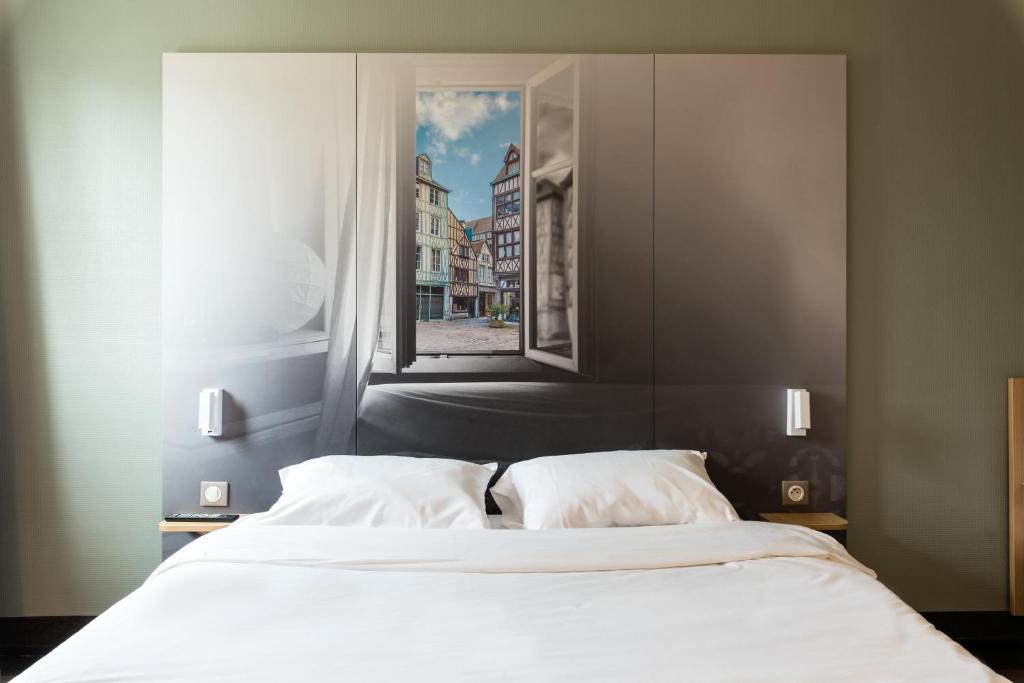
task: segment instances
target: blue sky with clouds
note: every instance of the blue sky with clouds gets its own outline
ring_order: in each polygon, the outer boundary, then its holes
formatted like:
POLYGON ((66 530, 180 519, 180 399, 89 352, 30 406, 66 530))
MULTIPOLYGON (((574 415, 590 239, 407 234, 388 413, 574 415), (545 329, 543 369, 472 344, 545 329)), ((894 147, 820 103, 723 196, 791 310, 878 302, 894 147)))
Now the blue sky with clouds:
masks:
POLYGON ((490 182, 499 171, 509 142, 519 145, 520 129, 520 93, 516 91, 502 92, 426 91, 417 93, 417 154, 426 152, 433 162, 433 174, 436 181, 452 190, 448 205, 461 220, 470 220, 490 214, 491 200, 490 182))

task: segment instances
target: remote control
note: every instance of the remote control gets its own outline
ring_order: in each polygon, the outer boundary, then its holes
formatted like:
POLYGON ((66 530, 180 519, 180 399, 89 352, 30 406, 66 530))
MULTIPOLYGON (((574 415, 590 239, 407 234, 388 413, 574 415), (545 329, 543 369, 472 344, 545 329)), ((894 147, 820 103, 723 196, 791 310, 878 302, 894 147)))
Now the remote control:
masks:
POLYGON ((235 521, 239 518, 239 514, 209 513, 174 513, 165 517, 165 521, 172 522, 214 522, 218 523, 235 521))

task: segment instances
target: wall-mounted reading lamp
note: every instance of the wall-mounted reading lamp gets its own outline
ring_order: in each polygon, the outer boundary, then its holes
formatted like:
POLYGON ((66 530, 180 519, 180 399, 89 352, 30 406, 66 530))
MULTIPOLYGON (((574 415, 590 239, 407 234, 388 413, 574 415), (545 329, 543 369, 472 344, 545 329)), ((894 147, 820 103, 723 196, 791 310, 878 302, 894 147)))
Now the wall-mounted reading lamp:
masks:
POLYGON ((807 430, 811 427, 809 397, 809 392, 804 389, 787 389, 787 411, 786 434, 790 436, 806 436, 807 430))
POLYGON ((221 436, 223 423, 223 389, 217 388, 208 388, 200 390, 199 403, 199 413, 198 426, 201 433, 205 436, 221 436))

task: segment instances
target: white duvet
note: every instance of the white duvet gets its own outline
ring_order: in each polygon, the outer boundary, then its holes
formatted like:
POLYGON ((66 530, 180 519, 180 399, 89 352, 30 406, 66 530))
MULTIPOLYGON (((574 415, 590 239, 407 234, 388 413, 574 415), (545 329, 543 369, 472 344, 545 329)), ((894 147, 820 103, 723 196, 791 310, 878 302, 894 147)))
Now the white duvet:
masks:
POLYGON ((829 537, 807 529, 756 522, 732 522, 660 527, 523 531, 262 526, 252 518, 195 541, 162 564, 139 590, 125 598, 17 679, 18 683, 41 681, 704 681, 810 682, 853 681, 1004 681, 907 607, 829 537))

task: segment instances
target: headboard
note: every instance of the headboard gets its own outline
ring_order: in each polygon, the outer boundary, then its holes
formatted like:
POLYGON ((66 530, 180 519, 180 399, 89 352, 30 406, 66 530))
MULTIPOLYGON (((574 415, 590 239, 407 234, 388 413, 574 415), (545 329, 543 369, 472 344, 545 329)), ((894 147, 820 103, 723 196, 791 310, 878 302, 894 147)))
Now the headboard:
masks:
MULTIPOLYGON (((345 232, 360 205, 370 203, 364 171, 357 123, 375 115, 355 73, 367 63, 443 62, 437 77, 515 62, 502 81, 566 56, 384 55, 214 54, 165 55, 164 106, 164 513, 199 511, 199 481, 229 481, 229 512, 254 512, 270 506, 280 492, 276 469, 328 452, 437 454, 474 460, 512 461, 551 454, 630 448, 689 448, 708 451, 711 476, 745 518, 779 508, 781 479, 809 480, 811 510, 845 513, 846 433, 846 65, 842 55, 576 55, 577 148, 568 202, 578 202, 575 267, 552 276, 575 278, 571 309, 575 358, 548 371, 501 378, 409 371, 384 378, 380 366, 367 387, 358 386, 379 341, 388 352, 407 348, 409 327, 402 295, 362 308, 351 303, 352 291, 403 281, 365 267, 367 244, 408 208, 410 219, 396 230, 406 242, 414 232, 412 190, 376 223, 359 214, 358 241, 345 232), (224 389, 224 434, 203 437, 196 428, 197 394, 204 386, 224 389), (810 390, 813 428, 803 437, 785 436, 786 388, 810 390), (318 435, 335 426, 348 440, 327 450, 318 435), (286 254, 288 282, 267 278, 286 254), (282 305, 277 285, 302 294, 282 305), (339 366, 348 379, 332 383, 339 366)), ((529 262, 542 248, 524 237, 523 323, 528 365, 544 359, 531 352, 535 286, 529 262)), ((415 129, 396 132, 394 145, 412 145, 415 129)), ((401 101, 412 104, 416 85, 411 79, 401 101)), ((440 158, 433 166, 434 180, 446 180, 440 158)), ((523 163, 530 164, 530 136, 526 136, 523 163)), ((396 245, 388 268, 403 261, 396 245)), ((373 147, 383 160, 394 150, 373 147)))

